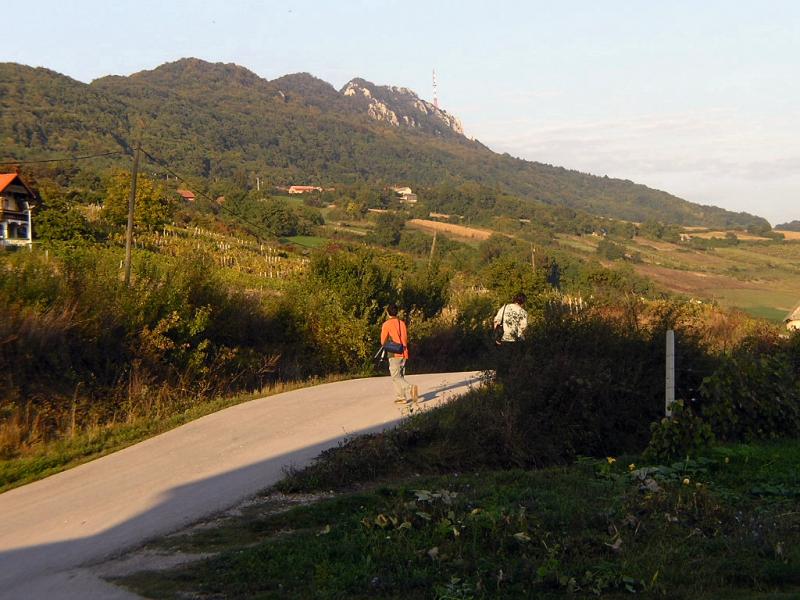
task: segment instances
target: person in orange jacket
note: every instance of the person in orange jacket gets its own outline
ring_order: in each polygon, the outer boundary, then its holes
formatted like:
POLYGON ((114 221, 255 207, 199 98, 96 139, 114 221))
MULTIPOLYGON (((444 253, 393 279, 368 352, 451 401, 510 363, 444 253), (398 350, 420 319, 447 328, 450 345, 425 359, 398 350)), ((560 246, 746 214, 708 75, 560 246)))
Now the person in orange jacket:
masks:
POLYGON ((410 402, 418 403, 418 387, 409 383, 405 378, 405 365, 409 358, 408 343, 408 336, 406 323, 398 317, 398 307, 393 303, 387 307, 388 318, 382 325, 380 341, 382 346, 389 340, 402 344, 403 348, 402 353, 388 353, 389 371, 395 390, 395 403, 402 404, 410 402))

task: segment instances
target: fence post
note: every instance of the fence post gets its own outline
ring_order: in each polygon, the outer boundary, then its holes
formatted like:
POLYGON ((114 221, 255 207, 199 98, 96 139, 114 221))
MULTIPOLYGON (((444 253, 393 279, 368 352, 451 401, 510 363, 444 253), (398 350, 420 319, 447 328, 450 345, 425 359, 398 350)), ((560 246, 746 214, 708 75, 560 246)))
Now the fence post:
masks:
POLYGON ((675 339, 673 330, 667 330, 666 335, 666 350, 665 405, 665 413, 667 417, 672 417, 672 405, 675 401, 675 339))

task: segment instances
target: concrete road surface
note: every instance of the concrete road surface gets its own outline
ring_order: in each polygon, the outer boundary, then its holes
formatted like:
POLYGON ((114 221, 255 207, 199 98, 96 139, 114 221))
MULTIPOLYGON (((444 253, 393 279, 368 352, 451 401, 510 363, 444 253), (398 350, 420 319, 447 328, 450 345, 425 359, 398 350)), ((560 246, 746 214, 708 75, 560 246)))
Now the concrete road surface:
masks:
MULTIPOLYGON (((0 495, 0 598, 17 600, 128 599, 137 597, 106 583, 80 567, 104 561, 150 539, 172 532, 210 515, 225 510, 280 480, 284 467, 305 465, 322 451, 333 446, 346 436, 389 428, 399 422, 400 412, 393 402, 392 384, 387 376, 338 382, 292 391, 230 407, 110 455, 0 495)), ((479 384, 480 372, 408 376, 409 381, 418 385, 424 406, 432 406, 479 384)))

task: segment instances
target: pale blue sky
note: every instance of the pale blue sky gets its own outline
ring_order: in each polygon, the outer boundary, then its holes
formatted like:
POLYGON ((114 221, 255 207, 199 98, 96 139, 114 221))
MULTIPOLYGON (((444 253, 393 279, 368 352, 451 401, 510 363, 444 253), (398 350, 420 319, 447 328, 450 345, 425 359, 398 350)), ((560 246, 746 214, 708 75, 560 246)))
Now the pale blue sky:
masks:
POLYGON ((800 217, 800 0, 704 1, 609 0, 456 2, 374 0, 184 1, 39 0, 29 4, 17 3, 6 9, 7 23, 1 60, 47 67, 85 82, 107 74, 128 74, 186 56, 240 64, 269 79, 305 70, 339 87, 356 75, 377 83, 408 86, 430 100, 432 68, 438 70, 440 105, 461 118, 467 133, 500 152, 602 175, 622 177, 672 192, 689 200, 762 215, 774 223, 800 217))

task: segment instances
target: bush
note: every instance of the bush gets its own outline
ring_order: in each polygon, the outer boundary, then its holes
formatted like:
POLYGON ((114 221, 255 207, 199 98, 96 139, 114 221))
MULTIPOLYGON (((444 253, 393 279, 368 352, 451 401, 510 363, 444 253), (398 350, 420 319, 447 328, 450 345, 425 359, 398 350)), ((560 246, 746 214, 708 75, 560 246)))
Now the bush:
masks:
POLYGON ((76 410, 78 423, 97 424, 132 418, 152 404, 190 402, 193 398, 245 388, 261 387, 271 375, 276 359, 270 337, 270 315, 253 299, 222 286, 202 255, 171 260, 142 253, 135 258, 133 285, 126 288, 119 277, 120 253, 99 247, 56 248, 49 256, 36 252, 4 257, 4 277, 0 279, 0 298, 5 308, 0 327, 0 368, 7 376, 0 397, 0 409, 12 420, 24 414, 22 444, 51 439, 71 427, 67 414, 76 410))
POLYGON ((645 460, 658 462, 680 457, 694 456, 714 442, 715 437, 710 425, 697 415, 681 400, 672 405, 672 417, 666 417, 651 425, 652 436, 644 454, 645 460))
POLYGON ((713 375, 705 379, 701 388, 701 399, 699 403, 699 413, 708 423, 718 438, 724 441, 750 441, 787 436, 796 436, 800 428, 800 389, 796 370, 785 354, 755 356, 736 356, 727 358, 713 375))
POLYGON ((608 239, 604 238, 599 243, 596 251, 601 257, 612 261, 617 260, 625 259, 625 247, 608 239))

